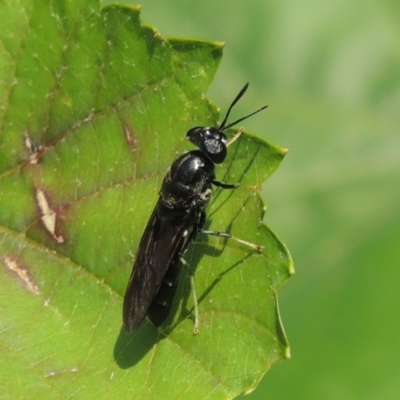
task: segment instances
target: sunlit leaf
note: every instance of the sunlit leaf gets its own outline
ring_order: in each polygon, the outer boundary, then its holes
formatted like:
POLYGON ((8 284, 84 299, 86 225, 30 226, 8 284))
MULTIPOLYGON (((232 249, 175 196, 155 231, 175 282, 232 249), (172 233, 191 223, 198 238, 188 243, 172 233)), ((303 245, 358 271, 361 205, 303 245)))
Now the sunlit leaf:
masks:
POLYGON ((0 10, 4 24, 0 34, 0 97, 1 101, 0 172, 0 290, 1 385, 3 398, 17 398, 24 393, 34 393, 37 398, 180 398, 227 398, 252 389, 271 365, 288 356, 288 346, 278 313, 276 290, 292 272, 291 260, 286 248, 262 222, 265 207, 256 189, 278 166, 286 151, 249 135, 244 135, 230 147, 228 161, 216 169, 219 180, 244 184, 234 191, 217 191, 208 212, 210 227, 265 246, 264 252, 259 254, 234 241, 200 236, 187 254, 187 261, 196 272, 196 286, 200 302, 200 335, 193 336, 192 302, 187 271, 183 269, 170 317, 158 330, 148 320, 131 336, 121 329, 122 298, 142 232, 157 200, 159 187, 168 167, 177 155, 191 148, 184 135, 190 127, 217 123, 217 109, 204 97, 221 59, 222 48, 219 43, 164 39, 153 28, 139 24, 139 9, 118 6, 101 9, 97 1, 44 2, 40 4, 26 0, 17 5, 1 3, 0 10))

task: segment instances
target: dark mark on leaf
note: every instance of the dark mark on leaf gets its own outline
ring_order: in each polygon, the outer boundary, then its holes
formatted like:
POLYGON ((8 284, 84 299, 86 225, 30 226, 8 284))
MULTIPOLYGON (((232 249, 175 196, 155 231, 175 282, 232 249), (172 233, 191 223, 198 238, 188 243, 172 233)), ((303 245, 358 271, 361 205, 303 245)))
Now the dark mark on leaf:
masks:
POLYGON ((10 271, 14 273, 19 279, 23 281, 25 287, 32 293, 36 295, 40 295, 40 291, 38 287, 35 283, 33 279, 30 271, 28 267, 19 262, 18 262, 17 258, 8 255, 3 258, 3 262, 6 268, 10 271))
POLYGON ((125 136, 127 140, 129 147, 131 147, 135 152, 136 148, 137 142, 135 135, 135 134, 131 126, 127 124, 126 123, 124 128, 125 134, 125 136))
POLYGON ((41 151, 44 147, 36 144, 33 140, 29 133, 26 131, 24 134, 24 143, 28 156, 29 164, 33 165, 37 165, 39 162, 42 154, 41 151))
POLYGON ((46 230, 55 241, 60 244, 65 243, 66 240, 64 236, 56 233, 57 223, 57 212, 51 208, 47 197, 44 191, 37 187, 35 195, 37 203, 39 208, 40 214, 40 219, 43 225, 46 230))

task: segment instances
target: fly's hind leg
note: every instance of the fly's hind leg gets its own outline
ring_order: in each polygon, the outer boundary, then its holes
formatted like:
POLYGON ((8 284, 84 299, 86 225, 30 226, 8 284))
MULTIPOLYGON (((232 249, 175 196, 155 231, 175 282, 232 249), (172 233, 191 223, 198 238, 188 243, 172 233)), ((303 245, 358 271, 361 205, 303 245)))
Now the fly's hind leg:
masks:
POLYGON ((198 221, 196 222, 185 243, 183 244, 178 256, 181 263, 188 271, 190 276, 190 280, 191 290, 193 298, 194 312, 194 323, 193 334, 199 334, 199 312, 198 301, 196 292, 195 288, 195 284, 194 273, 187 262, 183 257, 183 256, 191 245, 195 239, 199 231, 200 227, 203 227, 205 222, 205 216, 204 212, 202 212, 198 221))
POLYGON ((190 275, 191 293, 192 291, 194 310, 194 321, 193 334, 196 334, 195 335, 199 333, 199 312, 198 301, 196 292, 195 287, 195 283, 194 274, 189 265, 183 257, 181 255, 180 260, 180 262, 186 267, 189 272, 190 275))

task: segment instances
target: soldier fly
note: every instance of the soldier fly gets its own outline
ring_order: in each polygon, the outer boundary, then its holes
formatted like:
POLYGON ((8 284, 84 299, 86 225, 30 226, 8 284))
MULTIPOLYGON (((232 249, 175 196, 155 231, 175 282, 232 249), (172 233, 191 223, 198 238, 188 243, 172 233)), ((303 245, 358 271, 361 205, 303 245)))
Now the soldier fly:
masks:
MULTIPOLYGON (((131 275, 126 290, 123 307, 123 321, 126 331, 130 333, 137 329, 146 316, 158 327, 168 316, 176 288, 180 264, 188 266, 183 257, 199 233, 234 239, 249 246, 257 251, 262 251, 262 247, 234 237, 230 233, 205 230, 206 215, 205 209, 212 195, 212 185, 224 189, 236 189, 240 184, 229 184, 215 180, 215 164, 223 163, 227 154, 227 147, 241 134, 243 128, 228 142, 224 131, 266 108, 265 106, 227 125, 228 117, 233 107, 248 89, 247 83, 232 102, 220 127, 195 127, 189 130, 186 136, 198 149, 187 152, 178 157, 172 164, 162 183, 158 201, 146 227, 139 246, 131 275)), ((191 272, 191 283, 194 302, 194 334, 199 330, 198 304, 194 286, 194 278, 191 272)))

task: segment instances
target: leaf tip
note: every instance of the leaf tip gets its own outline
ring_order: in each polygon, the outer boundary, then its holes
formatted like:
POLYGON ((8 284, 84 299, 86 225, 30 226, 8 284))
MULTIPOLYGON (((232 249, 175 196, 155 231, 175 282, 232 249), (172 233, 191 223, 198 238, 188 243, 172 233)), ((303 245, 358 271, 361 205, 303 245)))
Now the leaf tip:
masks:
POLYGON ((288 269, 289 275, 293 275, 295 274, 295 270, 293 261, 290 257, 289 266, 288 264, 288 269))
POLYGON ((281 147, 279 147, 280 153, 281 151, 282 156, 285 156, 289 151, 289 149, 281 147))

